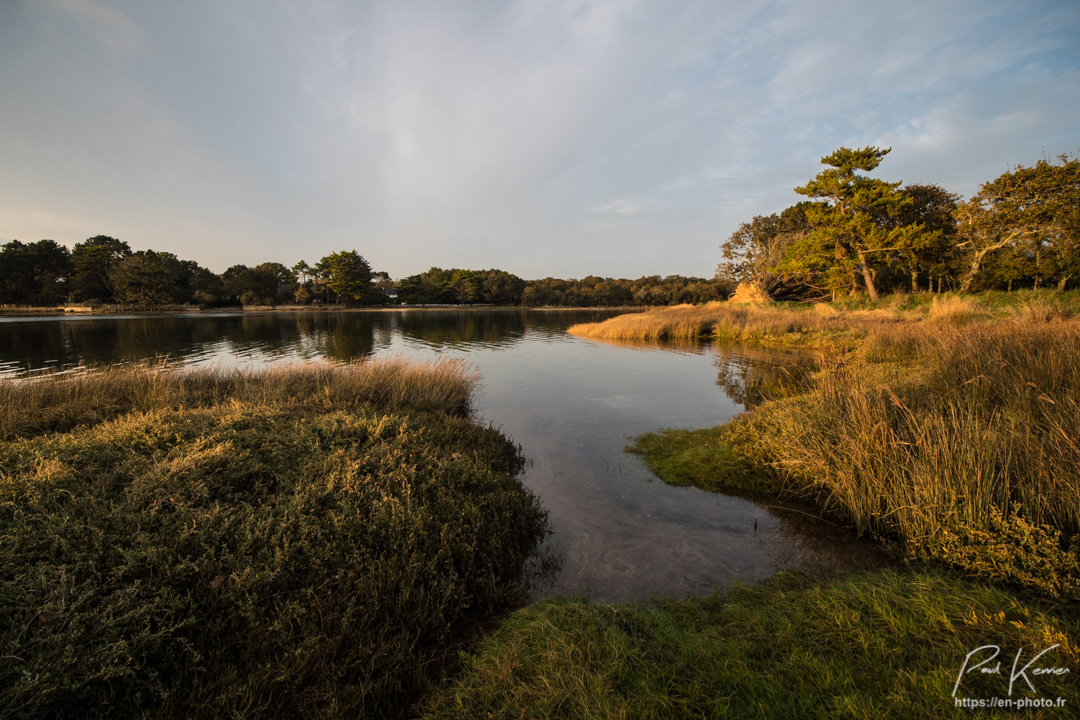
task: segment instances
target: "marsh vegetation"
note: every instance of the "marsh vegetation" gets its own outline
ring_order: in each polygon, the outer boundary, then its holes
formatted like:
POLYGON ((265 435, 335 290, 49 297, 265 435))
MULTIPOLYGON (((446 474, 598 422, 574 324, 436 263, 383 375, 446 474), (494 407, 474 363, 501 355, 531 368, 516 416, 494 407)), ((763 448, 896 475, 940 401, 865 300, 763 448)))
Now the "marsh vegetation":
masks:
POLYGON ((457 647, 480 626, 527 597, 530 558, 546 532, 546 515, 517 478, 524 461, 518 449, 497 431, 475 424, 469 413, 476 376, 460 363, 411 364, 400 361, 372 361, 345 366, 313 365, 256 373, 134 367, 0 384, 0 632, 2 717, 400 717, 453 660, 457 647))
MULTIPOLYGON (((1000 303, 1002 297, 896 298, 890 306, 798 305, 743 307, 720 304, 643 313, 570 329, 591 338, 706 337, 812 349, 812 372, 760 378, 760 405, 725 425, 694 430, 672 429, 640 435, 631 446, 664 481, 711 490, 777 494, 810 499, 827 517, 859 528, 896 548, 907 562, 897 566, 814 578, 799 573, 698 598, 657 600, 653 606, 596 604, 581 600, 552 599, 517 612, 469 658, 464 675, 430 702, 428 717, 823 717, 967 717, 972 712, 954 698, 1000 696, 996 674, 963 675, 962 662, 973 649, 989 643, 1031 656, 1045 648, 1057 667, 1075 668, 1080 656, 1080 545, 1078 535, 1080 444, 1080 325, 1072 297, 1028 296, 1023 303, 1000 303)), ((1061 697, 1069 709, 1034 710, 1034 717, 1056 717, 1073 711, 1075 684, 1063 672, 1051 683, 1023 689, 1023 698, 1061 697)))

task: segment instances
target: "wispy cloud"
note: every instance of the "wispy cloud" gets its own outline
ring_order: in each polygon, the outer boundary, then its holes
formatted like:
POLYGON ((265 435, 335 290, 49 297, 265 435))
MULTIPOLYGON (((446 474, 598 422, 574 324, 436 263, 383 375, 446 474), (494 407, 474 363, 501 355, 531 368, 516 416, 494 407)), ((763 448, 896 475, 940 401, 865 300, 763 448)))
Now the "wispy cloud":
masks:
POLYGON ((44 0, 47 5, 67 15, 83 29, 116 53, 126 54, 142 48, 144 39, 143 32, 127 15, 113 8, 104 6, 93 0, 44 0))
POLYGON ((589 212, 600 214, 609 214, 632 215, 639 214, 642 210, 637 204, 627 199, 617 199, 609 202, 598 205, 591 208, 589 212))
POLYGON ((721 239, 754 214, 774 212, 799 199, 791 189, 818 172, 818 159, 841 145, 888 144, 895 149, 878 172, 883 178, 937 183, 966 194, 1015 163, 1030 163, 1042 155, 1080 150, 1080 7, 1073 1, 919 0, 898 4, 715 1, 563 0, 254 3, 138 4, 121 13, 111 0, 47 0, 48 6, 23 3, 22 22, 0 27, 0 92, 16 101, 0 106, 0 130, 19 140, 0 169, 0 209, 41 210, 38 215, 7 212, 5 235, 62 234, 26 219, 65 216, 111 218, 111 227, 87 228, 85 234, 124 231, 215 266, 272 258, 293 261, 353 245, 391 274, 416 272, 431 264, 505 267, 524 275, 711 273, 721 239), (113 52, 97 58, 66 50, 71 40, 90 36, 113 52), (52 33, 37 33, 32 19, 47 15, 52 33))

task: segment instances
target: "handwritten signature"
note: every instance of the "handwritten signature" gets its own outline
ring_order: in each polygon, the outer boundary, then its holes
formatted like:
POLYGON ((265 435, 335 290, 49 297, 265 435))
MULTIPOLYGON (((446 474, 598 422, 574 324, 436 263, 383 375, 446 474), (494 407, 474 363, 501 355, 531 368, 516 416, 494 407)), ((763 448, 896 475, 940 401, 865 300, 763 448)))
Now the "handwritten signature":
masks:
MULTIPOLYGON (((1059 643, 1045 648, 1024 665, 1019 667, 1025 650, 1021 647, 1017 652, 1009 676, 1008 695, 1011 697, 1016 680, 1023 679, 1033 693, 1039 693, 1030 677, 1047 676, 1060 676, 1070 673, 1070 668, 1055 666, 1036 666, 1036 662, 1050 651, 1059 648, 1059 643)), ((1002 675, 1002 668, 1000 660, 991 666, 1001 653, 1000 645, 984 645, 969 652, 965 658, 951 695, 955 697, 963 679, 967 674, 976 671, 984 675, 1002 675), (972 659, 981 654, 988 655, 972 666, 972 659)))

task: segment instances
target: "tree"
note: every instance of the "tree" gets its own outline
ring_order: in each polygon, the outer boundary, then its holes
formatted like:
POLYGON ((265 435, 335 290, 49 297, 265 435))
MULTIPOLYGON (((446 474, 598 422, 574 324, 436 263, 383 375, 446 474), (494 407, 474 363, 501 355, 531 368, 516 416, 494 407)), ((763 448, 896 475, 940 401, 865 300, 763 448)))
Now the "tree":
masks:
POLYGON ((277 297, 280 284, 277 272, 285 267, 275 263, 265 263, 250 269, 243 265, 236 265, 229 268, 222 275, 224 292, 231 297, 237 298, 244 304, 274 303, 277 297), (248 299, 249 303, 243 303, 245 295, 248 299))
POLYGON ((318 264, 325 269, 327 277, 326 286, 336 294, 339 303, 344 296, 361 302, 370 296, 372 289, 372 269, 366 260, 355 251, 339 251, 325 257, 318 264))
POLYGON ((915 234, 910 243, 902 244, 897 251, 897 263, 909 274, 912 292, 918 292, 920 273, 929 276, 931 285, 935 274, 939 277, 947 271, 945 260, 954 242, 956 231, 955 213, 959 197, 939 186, 926 184, 906 185, 900 192, 903 197, 910 199, 910 203, 903 206, 896 215, 883 218, 885 222, 890 223, 895 227, 913 226, 922 228, 921 232, 915 234))
POLYGON ((786 253, 794 242, 807 236, 810 230, 806 215, 806 209, 811 203, 803 202, 784 210, 780 215, 756 216, 748 223, 742 223, 739 227, 721 247, 724 259, 717 268, 717 278, 730 278, 736 282, 754 284, 771 295, 781 293, 793 282, 791 273, 778 271, 786 253))
POLYGON ((311 301, 312 293, 309 287, 313 282, 314 271, 305 260, 300 260, 291 268, 291 272, 295 280, 296 286, 293 293, 294 300, 299 304, 305 304, 311 301))
POLYGON ((960 289, 966 291, 972 287, 989 254, 1009 248, 1017 257, 1027 256, 1032 261, 1036 287, 1042 277, 1049 276, 1057 281, 1059 288, 1064 289, 1069 279, 1080 273, 1080 220, 1077 208, 1080 203, 1080 159, 1062 154, 1059 165, 1041 159, 1034 167, 1020 166, 981 186, 979 192, 957 210, 961 241, 957 247, 965 252, 968 264, 960 289))
POLYGON ((1006 261, 1016 267, 1017 259, 1025 257, 1031 261, 1037 287, 1042 276, 1051 276, 1063 290, 1070 278, 1080 272, 1080 222, 1077 207, 1080 202, 1080 160, 1061 154, 1059 166, 1042 159, 1032 167, 1019 166, 983 185, 973 197, 956 210, 962 241, 956 246, 967 255, 968 267, 960 286, 961 291, 971 289, 989 254, 1009 249, 1012 257, 1006 261))
POLYGON ((115 290, 116 299, 122 303, 148 306, 169 304, 183 301, 183 296, 187 289, 185 281, 190 272, 173 253, 146 250, 133 253, 115 265, 109 278, 115 290))
POLYGON ((474 272, 469 270, 460 270, 455 270, 448 284, 448 288, 452 293, 457 303, 462 305, 471 303, 476 300, 479 293, 479 283, 474 272))
POLYGON ((6 303, 40 305, 54 305, 66 300, 68 277, 71 271, 71 261, 68 249, 52 240, 47 239, 28 244, 15 240, 6 243, 0 251, 0 302, 6 303))
POLYGON ((850 280, 854 290, 856 273, 861 276, 871 301, 880 298, 874 281, 875 265, 882 254, 901 252, 918 241, 922 227, 882 221, 896 216, 913 201, 896 190, 901 183, 891 183, 857 174, 874 170, 891 150, 868 147, 854 150, 842 147, 820 161, 829 167, 803 186, 794 189, 797 193, 823 201, 807 207, 806 214, 812 229, 806 242, 801 245, 800 252, 816 255, 818 261, 825 260, 829 270, 829 279, 834 295, 846 278, 850 280))
POLYGON ((94 299, 108 302, 114 300, 114 291, 111 280, 111 272, 115 265, 133 253, 127 243, 108 236, 97 235, 75 245, 71 253, 73 271, 69 284, 69 292, 75 301, 85 301, 94 299))

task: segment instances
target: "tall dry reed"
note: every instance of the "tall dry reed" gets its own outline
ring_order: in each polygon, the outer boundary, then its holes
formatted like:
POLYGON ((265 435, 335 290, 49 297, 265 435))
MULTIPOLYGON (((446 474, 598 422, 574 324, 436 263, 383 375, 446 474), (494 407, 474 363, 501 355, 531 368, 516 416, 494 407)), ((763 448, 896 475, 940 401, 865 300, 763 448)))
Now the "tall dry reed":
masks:
POLYGON ((748 452, 773 464, 792 487, 810 491, 865 530, 901 539, 907 546, 940 556, 956 534, 999 532, 1004 522, 1045 529, 1046 553, 1054 554, 1055 531, 1067 537, 1080 534, 1080 322, 1060 320, 1033 322, 1016 319, 987 323, 953 322, 954 316, 873 331, 861 354, 833 360, 816 376, 809 393, 764 406, 735 425, 732 436, 748 452))

